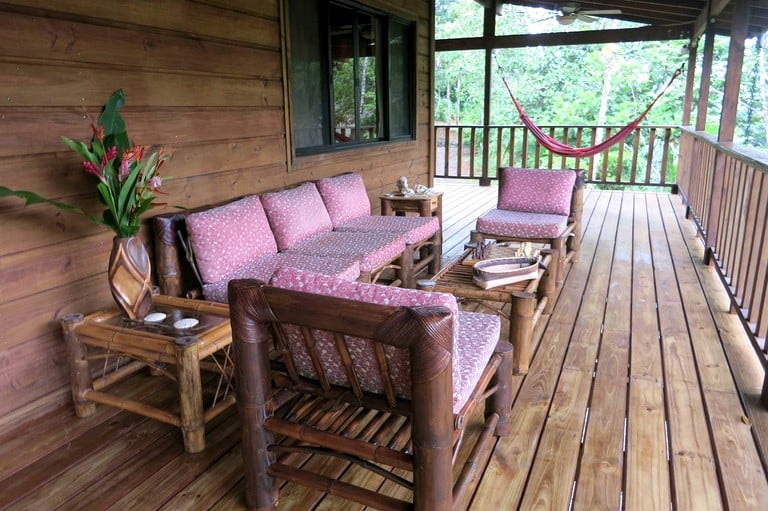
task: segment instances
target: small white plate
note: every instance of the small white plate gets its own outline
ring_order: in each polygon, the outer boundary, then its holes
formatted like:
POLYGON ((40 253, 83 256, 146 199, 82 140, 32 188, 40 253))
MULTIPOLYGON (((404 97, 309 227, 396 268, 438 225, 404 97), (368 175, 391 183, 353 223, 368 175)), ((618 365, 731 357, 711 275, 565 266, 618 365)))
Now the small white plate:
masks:
POLYGON ((150 322, 154 323, 163 321, 167 316, 165 313, 159 312, 152 312, 144 317, 144 321, 146 322, 150 322))
POLYGON ((194 318, 183 318, 176 321, 173 326, 177 329, 182 330, 191 328, 195 326, 199 323, 199 320, 194 318))

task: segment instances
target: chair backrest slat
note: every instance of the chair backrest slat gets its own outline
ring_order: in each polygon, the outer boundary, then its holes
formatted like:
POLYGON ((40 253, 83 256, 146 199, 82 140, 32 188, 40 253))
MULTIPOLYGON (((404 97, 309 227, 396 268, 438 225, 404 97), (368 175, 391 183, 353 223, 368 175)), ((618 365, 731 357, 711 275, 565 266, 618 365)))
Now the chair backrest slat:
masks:
POLYGON ((378 362, 379 376, 383 385, 386 398, 389 405, 393 407, 397 405, 397 400, 391 378, 391 375, 387 358, 383 345, 379 343, 375 343, 374 345, 377 363, 378 362))
POLYGON ((314 332, 308 328, 304 326, 300 327, 301 337, 312 362, 315 371, 322 390, 326 392, 331 388, 323 360, 317 346, 318 343, 314 332))
POLYGON ((359 399, 363 394, 359 379, 355 370, 349 350, 347 346, 345 336, 337 332, 334 335, 334 342, 337 350, 340 356, 347 375, 348 381, 355 397, 359 399))

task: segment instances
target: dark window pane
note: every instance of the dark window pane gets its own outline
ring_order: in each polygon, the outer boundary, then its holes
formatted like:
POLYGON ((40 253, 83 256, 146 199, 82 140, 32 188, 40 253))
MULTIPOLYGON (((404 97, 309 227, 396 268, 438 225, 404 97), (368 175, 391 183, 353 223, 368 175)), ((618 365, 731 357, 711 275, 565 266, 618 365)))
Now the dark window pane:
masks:
POLYGON ((411 98, 412 82, 412 70, 410 53, 412 46, 410 39, 410 27, 392 20, 390 23, 389 38, 390 64, 389 68, 390 82, 390 137, 397 137, 408 136, 412 134, 411 122, 412 110, 411 98))
POLYGON ((321 30, 317 20, 321 17, 316 0, 292 0, 290 12, 291 42, 291 62, 290 60, 294 141, 296 149, 326 145, 330 143, 328 131, 328 104, 329 98, 324 51, 326 45, 322 43, 321 30))
POLYGON ((334 123, 334 134, 336 143, 354 142, 357 138, 355 127, 355 37, 355 12, 340 6, 331 6, 330 15, 331 59, 332 66, 331 75, 333 85, 334 123))

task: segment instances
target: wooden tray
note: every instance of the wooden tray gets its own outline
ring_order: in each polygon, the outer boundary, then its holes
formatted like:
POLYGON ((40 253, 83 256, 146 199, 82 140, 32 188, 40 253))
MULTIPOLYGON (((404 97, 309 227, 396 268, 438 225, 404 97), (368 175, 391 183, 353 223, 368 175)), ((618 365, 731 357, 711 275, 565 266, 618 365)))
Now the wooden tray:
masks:
POLYGON ((481 260, 473 265, 473 282, 481 288, 486 289, 522 281, 536 278, 538 276, 539 262, 540 258, 518 257, 507 257, 503 258, 481 260))

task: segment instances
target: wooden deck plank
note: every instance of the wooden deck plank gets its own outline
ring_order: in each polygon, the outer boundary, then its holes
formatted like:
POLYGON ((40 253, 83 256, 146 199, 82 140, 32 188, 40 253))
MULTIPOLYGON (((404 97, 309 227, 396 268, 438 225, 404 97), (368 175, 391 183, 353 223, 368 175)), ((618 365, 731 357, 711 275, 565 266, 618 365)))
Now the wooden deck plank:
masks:
POLYGON ((666 441, 666 421, 663 390, 663 374, 654 284, 653 263, 648 230, 646 204, 642 194, 634 195, 635 205, 632 291, 632 328, 631 344, 627 455, 627 474, 625 504, 628 511, 669 510, 671 501, 670 477, 666 441))
MULTIPOLYGON (((727 507, 735 509, 758 509, 768 504, 768 481, 757 450, 749 421, 743 420, 746 416, 736 384, 732 377, 717 327, 705 295, 701 293, 684 293, 682 298, 686 316, 689 320, 691 339, 694 354, 698 362, 701 381, 701 390, 708 412, 712 438, 727 507)), ((669 238, 669 246, 675 262, 681 289, 684 283, 700 281, 689 252, 680 236, 669 238)), ((666 223, 671 222, 676 226, 678 217, 669 202, 665 200, 661 218, 666 223)))
MULTIPOLYGON (((613 285, 612 276, 613 268, 620 275, 626 273, 626 268, 615 268, 611 262, 616 259, 617 253, 624 253, 624 261, 631 262, 631 244, 629 250, 617 243, 617 236, 625 232, 627 225, 605 222, 603 226, 578 315, 573 330, 561 374, 541 439, 539 449, 529 476, 529 482, 520 508, 527 509, 538 507, 549 509, 566 509, 570 504, 581 448, 581 444, 602 330, 603 320, 606 316, 606 301, 603 297, 610 295, 610 291, 614 290, 614 301, 621 302, 622 287, 613 285)), ((627 215, 622 209, 620 218, 625 219, 627 215)), ((631 209, 628 216, 631 222, 631 209)))
POLYGON ((519 395, 513 406, 514 423, 511 434, 500 442, 486 470, 486 474, 477 491, 472 508, 480 510, 485 509, 517 508, 522 499, 529 468, 533 463, 540 435, 550 404, 572 329, 587 282, 593 256, 596 250, 606 211, 610 205, 607 194, 595 209, 599 212, 593 214, 585 226, 585 234, 579 263, 572 267, 557 302, 565 305, 555 309, 522 387, 519 395), (494 481, 505 481, 501 486, 494 481))
POLYGON ((595 369, 595 377, 586 427, 583 451, 575 493, 574 509, 620 509, 623 491, 624 459, 624 436, 626 412, 629 349, 631 304, 631 286, 633 201, 624 199, 616 237, 610 284, 607 294, 604 327, 595 369))
POLYGON ((663 225, 660 208, 668 199, 664 196, 648 196, 648 214, 655 271, 655 279, 658 298, 658 309, 664 365, 665 391, 667 402, 671 468, 673 477, 675 506, 679 509, 716 510, 723 508, 705 410, 702 402, 695 360, 687 330, 681 294, 696 293, 696 289, 682 289, 678 287, 676 271, 680 257, 686 257, 686 253, 670 254, 670 239, 681 237, 677 224, 663 225))

